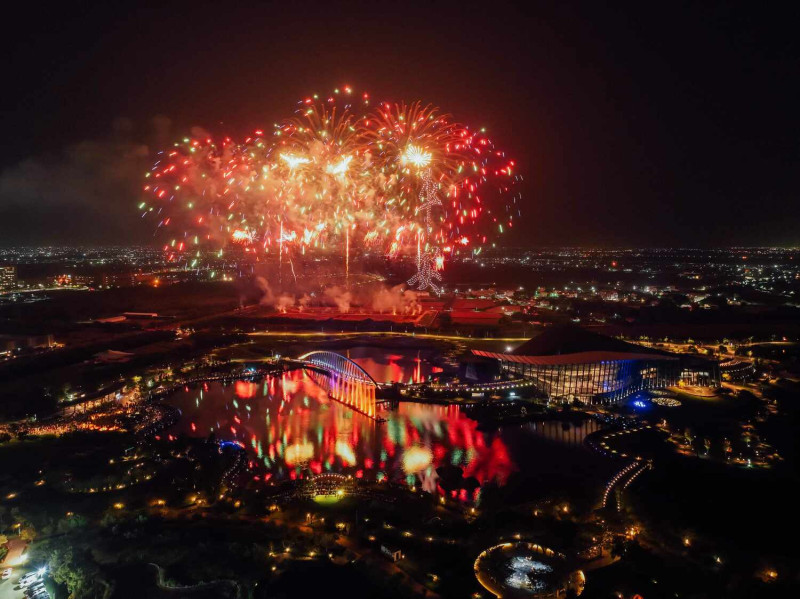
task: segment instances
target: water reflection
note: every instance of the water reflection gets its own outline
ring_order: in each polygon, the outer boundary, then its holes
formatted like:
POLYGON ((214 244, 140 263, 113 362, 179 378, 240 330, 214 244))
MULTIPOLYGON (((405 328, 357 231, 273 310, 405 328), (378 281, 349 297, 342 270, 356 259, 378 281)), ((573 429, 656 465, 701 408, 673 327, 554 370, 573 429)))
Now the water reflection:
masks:
POLYGON ((417 383, 426 381, 430 375, 442 370, 432 366, 425 356, 425 352, 400 352, 396 353, 377 351, 374 347, 356 346, 341 353, 360 365, 378 382, 390 382, 417 383))
POLYGON ((531 434, 560 444, 568 445, 574 447, 582 447, 586 436, 601 429, 602 425, 595 420, 588 419, 577 423, 566 423, 558 421, 530 422, 522 425, 522 428, 531 434))
MULTIPOLYGON (((264 480, 296 479, 307 470, 317 474, 330 471, 351 473, 358 479, 402 481, 430 492, 446 493, 464 500, 474 500, 481 484, 492 481, 502 484, 517 467, 501 430, 484 432, 456 406, 447 406, 401 403, 397 410, 380 412, 387 422, 379 423, 330 398, 328 391, 314 380, 314 375, 298 370, 257 382, 239 381, 229 386, 215 381, 178 392, 168 400, 182 410, 182 417, 171 432, 205 436, 213 433, 217 438, 237 442, 249 451, 254 476, 264 480)), ((516 435, 539 436, 552 441, 558 438, 582 439, 583 430, 565 431, 560 423, 537 423, 514 427, 516 435)))
POLYGON ((377 418, 376 387, 370 383, 366 383, 335 373, 323 374, 319 372, 309 370, 308 374, 318 386, 325 390, 329 397, 344 404, 354 410, 373 419, 377 418))

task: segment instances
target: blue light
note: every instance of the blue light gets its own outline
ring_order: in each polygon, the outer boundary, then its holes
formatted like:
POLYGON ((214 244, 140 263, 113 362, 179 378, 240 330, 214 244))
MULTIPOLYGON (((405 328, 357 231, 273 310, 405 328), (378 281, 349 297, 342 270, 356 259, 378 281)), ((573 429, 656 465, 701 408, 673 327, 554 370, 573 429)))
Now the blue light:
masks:
POLYGON ((636 400, 632 402, 633 406, 637 408, 647 408, 647 404, 645 401, 641 400, 636 400))

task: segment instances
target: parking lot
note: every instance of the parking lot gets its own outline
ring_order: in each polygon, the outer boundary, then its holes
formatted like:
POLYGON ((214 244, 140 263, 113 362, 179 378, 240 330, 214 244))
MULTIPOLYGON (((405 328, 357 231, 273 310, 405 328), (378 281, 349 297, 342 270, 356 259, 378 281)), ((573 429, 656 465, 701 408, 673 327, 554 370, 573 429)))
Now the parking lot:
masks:
MULTIPOLYGON (((0 599, 25 599, 24 589, 20 585, 20 580, 26 575, 34 570, 24 567, 18 567, 13 569, 12 575, 9 579, 0 581, 0 599)), ((53 595, 43 593, 36 596, 36 599, 47 599, 53 595)))
POLYGON ((21 599, 24 597, 22 589, 19 588, 19 580, 25 570, 21 568, 15 568, 11 578, 7 580, 0 581, 0 599, 21 599))

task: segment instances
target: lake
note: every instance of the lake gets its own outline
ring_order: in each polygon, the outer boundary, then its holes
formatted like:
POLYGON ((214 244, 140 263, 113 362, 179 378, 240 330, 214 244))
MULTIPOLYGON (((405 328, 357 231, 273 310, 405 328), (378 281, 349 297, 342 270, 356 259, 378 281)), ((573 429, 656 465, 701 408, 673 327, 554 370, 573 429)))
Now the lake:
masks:
MULTIPOLYGON (((377 422, 330 398, 326 389, 318 383, 319 376, 296 370, 255 381, 240 380, 230 384, 207 382, 175 392, 166 401, 180 409, 182 417, 169 433, 204 437, 212 433, 219 439, 236 442, 248 450, 254 475, 272 481, 295 479, 307 470, 314 473, 341 472, 360 478, 401 482, 435 493, 442 491, 437 470, 444 466, 455 466, 482 485, 491 482, 503 485, 515 474, 544 485, 549 480, 577 479, 579 483, 598 477, 598 483, 605 475, 607 461, 588 450, 583 442, 586 435, 598 429, 600 425, 592 419, 573 424, 550 421, 515 424, 484 430, 457 405, 437 405, 403 402, 394 410, 382 409, 380 415, 386 422, 377 422)), ((474 500, 480 489, 450 491, 454 496, 466 501, 474 500)), ((411 358, 410 369, 421 368, 420 363, 411 358)), ((395 372, 387 359, 380 367, 395 372)), ((404 378, 408 374, 407 365, 400 372, 404 378)))

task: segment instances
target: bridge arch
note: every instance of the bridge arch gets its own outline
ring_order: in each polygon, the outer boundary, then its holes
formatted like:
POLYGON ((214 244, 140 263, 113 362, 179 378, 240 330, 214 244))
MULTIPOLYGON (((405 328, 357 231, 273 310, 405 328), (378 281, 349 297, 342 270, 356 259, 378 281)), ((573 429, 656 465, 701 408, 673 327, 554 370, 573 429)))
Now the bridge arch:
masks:
POLYGON ((377 387, 379 385, 368 372, 355 362, 349 358, 335 352, 320 350, 306 353, 298 358, 300 360, 330 371, 356 381, 369 384, 377 387))
POLYGON ((326 385, 329 397, 373 419, 381 421, 376 415, 377 408, 376 401, 377 383, 365 370, 352 360, 335 352, 325 351, 313 351, 303 355, 298 358, 305 366, 315 368, 320 370, 319 376, 326 380, 326 385))

